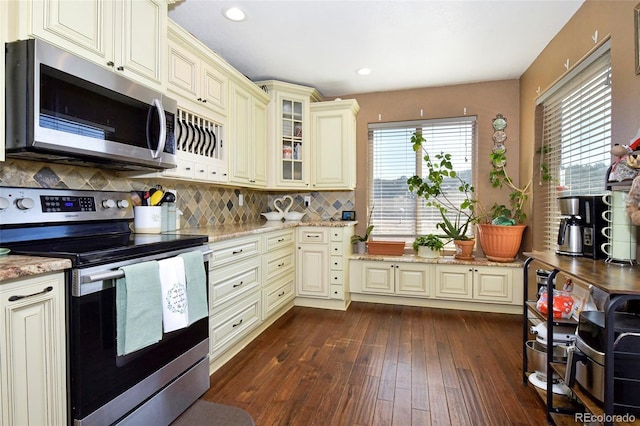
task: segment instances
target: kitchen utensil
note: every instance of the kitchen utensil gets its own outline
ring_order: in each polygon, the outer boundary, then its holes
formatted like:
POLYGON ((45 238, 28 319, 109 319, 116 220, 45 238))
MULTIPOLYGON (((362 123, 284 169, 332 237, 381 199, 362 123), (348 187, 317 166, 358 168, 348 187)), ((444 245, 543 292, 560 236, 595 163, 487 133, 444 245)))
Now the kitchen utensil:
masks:
POLYGON ((137 191, 131 191, 130 194, 131 202, 133 206, 139 206, 143 205, 143 201, 140 195, 137 191))
POLYGON ((176 197, 174 193, 170 192, 166 192, 163 196, 159 203, 159 205, 161 205, 165 203, 171 203, 176 201, 176 197))
POLYGON ((5 256, 9 254, 11 250, 7 248, 0 248, 0 256, 5 256))
POLYGON ((162 190, 155 190, 151 189, 154 191, 150 194, 149 202, 150 206, 155 206, 159 205, 165 194, 162 190))

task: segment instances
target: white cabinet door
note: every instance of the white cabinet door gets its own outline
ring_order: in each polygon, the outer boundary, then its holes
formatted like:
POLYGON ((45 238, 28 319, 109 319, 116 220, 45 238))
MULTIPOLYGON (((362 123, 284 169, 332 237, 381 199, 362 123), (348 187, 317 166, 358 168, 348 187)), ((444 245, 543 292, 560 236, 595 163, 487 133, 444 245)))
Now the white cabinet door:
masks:
POLYGON ((431 284, 433 281, 433 265, 405 263, 398 263, 396 269, 396 293, 400 295, 423 297, 429 297, 431 294, 431 284))
POLYGON ((510 268, 488 267, 479 267, 475 268, 474 285, 474 300, 482 300, 501 303, 513 303, 513 270, 510 268))
POLYGON ((67 423, 65 317, 65 277, 61 274, 46 275, 5 283, 0 288, 0 389, 0 425, 63 425, 67 423))
POLYGON ((435 282, 436 286, 435 295, 440 298, 467 299, 469 300, 473 298, 473 270, 471 267, 463 266, 436 265, 436 277, 435 282))
POLYGON ((31 21, 31 28, 26 32, 98 64, 112 68, 116 72, 143 84, 162 89, 164 64, 163 59, 166 44, 167 6, 165 0, 122 0, 114 1, 92 0, 77 1, 65 0, 31 0, 30 7, 21 8, 21 11, 30 11, 31 17, 20 17, 31 21))
POLYGON ((355 188, 355 182, 356 160, 355 156, 356 142, 356 114, 360 107, 354 99, 344 101, 336 101, 312 103, 310 107, 311 113, 312 146, 313 152, 311 168, 312 172, 311 186, 315 190, 344 189, 351 190, 355 188))
POLYGON ((253 182, 251 182, 254 186, 265 187, 267 180, 267 167, 266 163, 267 149, 267 104, 254 99, 252 104, 253 122, 252 128, 253 134, 252 139, 251 149, 253 156, 253 182))
POLYGON ((395 264, 388 262, 363 262, 362 267, 362 293, 395 294, 395 264))
POLYGON ((319 298, 330 298, 329 269, 329 248, 327 244, 298 244, 296 277, 297 289, 297 295, 302 296, 307 296, 319 298))

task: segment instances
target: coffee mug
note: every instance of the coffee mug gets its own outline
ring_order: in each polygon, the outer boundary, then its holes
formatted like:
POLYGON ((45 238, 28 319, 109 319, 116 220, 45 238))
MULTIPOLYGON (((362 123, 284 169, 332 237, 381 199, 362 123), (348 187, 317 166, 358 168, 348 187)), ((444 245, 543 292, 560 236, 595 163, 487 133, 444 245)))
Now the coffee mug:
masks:
POLYGON ((612 210, 604 210, 602 213, 601 217, 606 221, 608 222, 612 222, 612 210))
POLYGON ((636 260, 636 242, 606 242, 601 245, 601 249, 610 259, 623 261, 636 260))
POLYGON ((612 226, 607 226, 601 229, 601 234, 605 237, 609 239, 610 239, 613 237, 612 226))
POLYGON ((635 243, 637 239, 636 236, 636 229, 633 225, 613 223, 608 226, 601 228, 601 234, 612 242, 617 242, 621 243, 630 242, 635 243))

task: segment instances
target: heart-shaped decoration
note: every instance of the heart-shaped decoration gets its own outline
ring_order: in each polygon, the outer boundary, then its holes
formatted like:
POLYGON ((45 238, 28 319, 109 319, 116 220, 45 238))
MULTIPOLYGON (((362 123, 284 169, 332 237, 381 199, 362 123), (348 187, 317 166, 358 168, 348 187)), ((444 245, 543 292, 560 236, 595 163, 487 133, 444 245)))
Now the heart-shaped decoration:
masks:
POLYGON ((283 213, 283 211, 280 205, 283 205, 284 201, 283 198, 276 198, 273 203, 274 205, 275 210, 281 213, 283 213))
POLYGON ((277 211, 281 213, 285 213, 289 211, 293 204, 293 200, 292 197, 287 195, 287 196, 282 197, 274 199, 274 207, 277 211), (285 199, 289 199, 289 203, 285 203, 285 199))

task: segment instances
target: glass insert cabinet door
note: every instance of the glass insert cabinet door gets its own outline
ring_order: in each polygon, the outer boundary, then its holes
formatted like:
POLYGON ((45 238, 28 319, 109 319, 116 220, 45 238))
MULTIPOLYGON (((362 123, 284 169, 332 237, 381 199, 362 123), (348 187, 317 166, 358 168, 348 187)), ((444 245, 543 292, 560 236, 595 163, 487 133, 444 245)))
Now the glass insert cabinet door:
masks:
POLYGON ((282 101, 282 153, 282 181, 302 182, 304 177, 303 170, 303 149, 306 149, 303 143, 303 120, 307 117, 303 117, 303 102, 284 99, 282 101))

